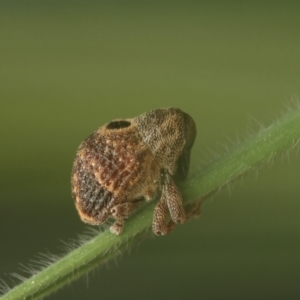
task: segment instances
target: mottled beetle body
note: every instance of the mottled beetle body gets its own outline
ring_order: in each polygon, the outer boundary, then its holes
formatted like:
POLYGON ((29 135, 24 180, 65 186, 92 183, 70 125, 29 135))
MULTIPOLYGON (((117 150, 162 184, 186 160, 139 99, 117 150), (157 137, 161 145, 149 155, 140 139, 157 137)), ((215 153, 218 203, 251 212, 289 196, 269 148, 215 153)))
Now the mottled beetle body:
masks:
POLYGON ((115 120, 101 127, 90 136, 80 145, 74 162, 72 174, 72 192, 76 207, 82 220, 87 223, 94 225, 103 223, 109 218, 115 218, 115 222, 111 227, 111 232, 118 234, 122 232, 125 220, 141 203, 143 199, 149 201, 161 193, 160 199, 155 208, 153 222, 153 232, 159 235, 164 235, 171 231, 177 223, 184 223, 192 214, 198 214, 198 208, 193 207, 186 213, 183 208, 181 195, 174 180, 183 179, 187 176, 190 158, 190 152, 196 136, 196 127, 192 117, 178 109, 169 108, 167 109, 157 109, 143 114, 133 119, 121 120, 115 120), (171 220, 167 222, 169 212, 171 220))

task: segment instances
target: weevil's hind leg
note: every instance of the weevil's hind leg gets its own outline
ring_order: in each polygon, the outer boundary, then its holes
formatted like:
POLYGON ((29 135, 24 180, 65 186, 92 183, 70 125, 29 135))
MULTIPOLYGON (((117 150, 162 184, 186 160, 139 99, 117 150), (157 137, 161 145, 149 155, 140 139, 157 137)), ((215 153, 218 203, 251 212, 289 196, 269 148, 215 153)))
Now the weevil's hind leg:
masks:
POLYGON ((117 219, 114 223, 110 228, 110 232, 116 235, 120 235, 122 233, 124 226, 124 221, 125 223, 124 219, 117 219))
POLYGON ((114 218, 118 219, 122 218, 125 219, 141 205, 143 199, 142 198, 135 201, 124 202, 116 205, 111 208, 111 213, 114 218))
POLYGON ((116 205, 111 208, 111 214, 116 220, 112 226, 110 227, 110 231, 114 234, 118 235, 122 233, 124 225, 125 219, 127 219, 129 215, 133 212, 141 205, 142 201, 142 199, 138 199, 138 200, 130 202, 126 202, 122 203, 116 205))

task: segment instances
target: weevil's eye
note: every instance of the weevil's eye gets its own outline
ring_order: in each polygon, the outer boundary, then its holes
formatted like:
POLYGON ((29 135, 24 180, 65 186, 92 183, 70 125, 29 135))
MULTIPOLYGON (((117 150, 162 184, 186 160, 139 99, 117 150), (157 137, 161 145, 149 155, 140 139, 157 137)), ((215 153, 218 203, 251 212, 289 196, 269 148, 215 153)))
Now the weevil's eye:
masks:
POLYGON ((119 129, 128 127, 132 124, 128 121, 124 120, 120 120, 116 121, 113 121, 107 124, 106 128, 109 129, 119 129))

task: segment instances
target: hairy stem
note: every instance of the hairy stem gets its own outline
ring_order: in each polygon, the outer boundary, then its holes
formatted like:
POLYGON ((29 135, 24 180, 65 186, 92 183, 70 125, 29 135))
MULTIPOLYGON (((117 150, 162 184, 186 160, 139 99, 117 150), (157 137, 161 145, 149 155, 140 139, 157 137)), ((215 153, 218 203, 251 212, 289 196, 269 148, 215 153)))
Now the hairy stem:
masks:
MULTIPOLYGON (((155 203, 153 202, 139 210, 136 214, 126 221, 126 225, 123 232, 120 236, 116 236, 107 231, 103 232, 80 246, 59 260, 53 263, 35 275, 20 284, 11 290, 1 298, 2 300, 31 299, 38 299, 47 295, 79 277, 85 273, 107 261, 124 249, 146 235, 151 234, 150 228, 151 228, 152 217, 155 203)), ((291 111, 278 121, 249 138, 210 164, 203 170, 197 173, 181 186, 183 197, 188 202, 192 202, 220 188, 231 181, 236 179, 250 169, 267 161, 277 153, 296 145, 300 138, 300 108, 291 111)))

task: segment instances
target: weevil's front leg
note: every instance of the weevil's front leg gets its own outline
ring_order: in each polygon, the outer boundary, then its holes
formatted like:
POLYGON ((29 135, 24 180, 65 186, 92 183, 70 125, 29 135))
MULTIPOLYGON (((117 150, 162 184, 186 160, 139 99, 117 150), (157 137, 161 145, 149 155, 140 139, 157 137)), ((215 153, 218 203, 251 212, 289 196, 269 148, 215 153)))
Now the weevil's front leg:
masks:
POLYGON ((170 233, 175 227, 177 223, 184 223, 186 219, 185 213, 182 204, 182 200, 180 192, 175 183, 171 175, 167 173, 165 176, 165 179, 163 183, 161 197, 159 201, 155 207, 154 212, 152 227, 153 231, 156 235, 164 235, 170 233), (168 223, 167 220, 169 215, 170 211, 171 219, 168 223))
POLYGON ((165 235, 169 233, 174 229, 176 224, 171 220, 167 223, 168 214, 169 210, 166 201, 166 197, 165 199, 164 194, 162 194, 161 198, 155 207, 152 225, 152 228, 153 232, 157 235, 165 235))
POLYGON ((166 202, 170 213, 171 218, 174 222, 175 223, 181 223, 181 224, 185 223, 187 219, 186 216, 182 201, 182 196, 171 175, 167 173, 165 176, 165 179, 163 184, 162 193, 162 197, 164 196, 166 198, 166 202))
POLYGON ((171 175, 167 173, 165 176, 162 188, 162 192, 161 197, 158 203, 155 208, 154 212, 154 216, 152 225, 153 231, 156 235, 165 235, 171 232, 175 227, 177 223, 183 223, 186 221, 186 217, 184 209, 182 203, 182 198, 180 192, 175 183, 171 175), (167 223, 168 214, 170 211, 171 220, 167 223))
POLYGON ((141 205, 143 199, 139 199, 135 201, 126 202, 118 204, 112 207, 110 211, 111 211, 111 215, 116 219, 115 223, 110 227, 110 231, 115 234, 118 235, 122 233, 124 225, 125 219, 127 219, 130 214, 134 211, 141 205))
POLYGON ((163 190, 166 196, 166 200, 171 217, 174 223, 184 223, 192 217, 199 217, 201 213, 201 204, 202 200, 200 199, 183 207, 182 198, 181 194, 173 179, 171 175, 167 174, 165 180, 163 190))
POLYGON ((153 225, 152 223, 153 232, 157 235, 164 235, 169 233, 175 228, 176 224, 186 222, 189 218, 193 217, 199 217, 201 212, 200 209, 201 204, 201 200, 195 202, 186 206, 186 211, 183 206, 181 194, 174 181, 171 175, 167 174, 164 181, 163 185, 161 198, 155 208, 154 212, 153 225), (171 220, 167 223, 168 214, 170 211, 171 220))

